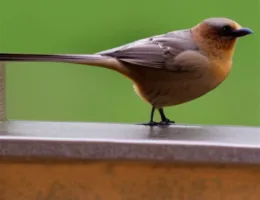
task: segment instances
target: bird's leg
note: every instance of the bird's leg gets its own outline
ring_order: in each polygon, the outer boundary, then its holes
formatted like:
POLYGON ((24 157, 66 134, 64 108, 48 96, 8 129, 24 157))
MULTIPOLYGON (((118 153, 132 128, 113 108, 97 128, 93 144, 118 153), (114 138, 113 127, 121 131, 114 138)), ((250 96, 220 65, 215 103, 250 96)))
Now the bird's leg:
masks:
POLYGON ((155 107, 152 107, 150 118, 150 121, 147 123, 143 123, 140 125, 154 126, 158 125, 159 123, 153 121, 155 109, 155 107))
POLYGON ((158 108, 161 118, 162 121, 158 124, 165 125, 175 124, 175 121, 172 121, 170 120, 166 117, 162 108, 160 108, 159 110, 158 108))

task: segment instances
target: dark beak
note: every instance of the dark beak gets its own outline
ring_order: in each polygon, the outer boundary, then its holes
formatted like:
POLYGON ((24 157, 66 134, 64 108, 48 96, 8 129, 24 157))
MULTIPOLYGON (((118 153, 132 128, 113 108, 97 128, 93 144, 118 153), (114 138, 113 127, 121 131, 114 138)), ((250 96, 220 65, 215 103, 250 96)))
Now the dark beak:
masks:
POLYGON ((247 28, 239 28, 241 29, 234 30, 232 33, 233 36, 236 37, 240 37, 245 36, 249 34, 252 34, 253 32, 251 29, 247 28))

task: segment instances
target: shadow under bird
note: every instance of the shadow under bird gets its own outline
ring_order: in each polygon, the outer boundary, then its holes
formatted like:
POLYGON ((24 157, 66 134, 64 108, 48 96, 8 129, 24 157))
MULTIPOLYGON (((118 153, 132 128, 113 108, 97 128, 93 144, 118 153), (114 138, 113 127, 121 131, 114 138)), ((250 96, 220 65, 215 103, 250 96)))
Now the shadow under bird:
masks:
POLYGON ((237 38, 253 33, 249 28, 243 28, 236 22, 230 19, 224 18, 209 18, 189 29, 174 31, 159 35, 135 41, 125 45, 93 54, 86 54, 82 55, 76 54, 29 54, 7 53, 0 53, 0 61, 32 61, 61 62, 83 64, 107 68, 118 72, 130 79, 134 84, 134 89, 138 95, 152 106, 150 121, 142 124, 151 126, 158 125, 169 125, 175 123, 166 117, 164 113, 164 107, 178 105, 195 99, 207 93, 215 88, 225 80, 231 70, 232 64, 232 59, 237 38), (155 108, 159 111, 161 118, 160 122, 153 121, 155 108))

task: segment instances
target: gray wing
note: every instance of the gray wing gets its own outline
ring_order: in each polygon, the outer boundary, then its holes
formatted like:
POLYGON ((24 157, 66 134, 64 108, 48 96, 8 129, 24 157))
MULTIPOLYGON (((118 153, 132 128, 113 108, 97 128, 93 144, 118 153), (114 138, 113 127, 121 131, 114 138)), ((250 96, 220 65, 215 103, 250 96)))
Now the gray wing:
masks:
POLYGON ((121 61, 132 64, 146 67, 173 70, 173 71, 177 70, 176 67, 180 70, 180 68, 174 65, 175 58, 182 53, 188 50, 196 50, 198 49, 191 37, 190 30, 183 30, 179 31, 170 32, 165 34, 143 39, 115 48, 97 53, 97 54, 115 57, 121 61))

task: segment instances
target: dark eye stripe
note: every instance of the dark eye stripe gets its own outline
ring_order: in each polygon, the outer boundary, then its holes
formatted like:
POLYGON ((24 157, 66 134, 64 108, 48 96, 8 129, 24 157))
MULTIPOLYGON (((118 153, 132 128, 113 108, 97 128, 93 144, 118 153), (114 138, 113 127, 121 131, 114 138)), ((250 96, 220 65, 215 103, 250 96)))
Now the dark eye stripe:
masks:
POLYGON ((222 27, 222 30, 225 31, 231 31, 232 29, 233 28, 229 25, 226 25, 222 27))

